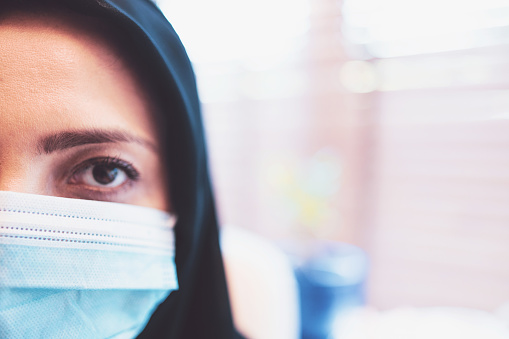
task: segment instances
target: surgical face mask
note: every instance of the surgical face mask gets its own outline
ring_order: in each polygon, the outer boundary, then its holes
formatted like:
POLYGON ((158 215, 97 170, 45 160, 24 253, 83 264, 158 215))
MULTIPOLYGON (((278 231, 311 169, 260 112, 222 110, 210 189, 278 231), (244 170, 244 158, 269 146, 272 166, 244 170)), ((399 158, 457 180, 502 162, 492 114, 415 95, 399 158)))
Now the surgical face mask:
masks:
POLYGON ((163 211, 131 205, 0 191, 0 338, 132 338, 139 334, 158 305, 174 290, 178 288, 174 259, 173 217, 163 211))

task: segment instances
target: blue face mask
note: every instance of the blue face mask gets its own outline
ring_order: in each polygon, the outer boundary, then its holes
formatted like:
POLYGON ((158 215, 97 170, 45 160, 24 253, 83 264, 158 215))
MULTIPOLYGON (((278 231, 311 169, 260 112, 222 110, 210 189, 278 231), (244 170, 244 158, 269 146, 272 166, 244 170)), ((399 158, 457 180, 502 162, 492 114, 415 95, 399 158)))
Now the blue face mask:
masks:
POLYGON ((142 331, 157 306, 174 290, 178 288, 174 259, 173 216, 159 210, 122 204, 45 196, 0 191, 0 338, 133 338, 142 331))

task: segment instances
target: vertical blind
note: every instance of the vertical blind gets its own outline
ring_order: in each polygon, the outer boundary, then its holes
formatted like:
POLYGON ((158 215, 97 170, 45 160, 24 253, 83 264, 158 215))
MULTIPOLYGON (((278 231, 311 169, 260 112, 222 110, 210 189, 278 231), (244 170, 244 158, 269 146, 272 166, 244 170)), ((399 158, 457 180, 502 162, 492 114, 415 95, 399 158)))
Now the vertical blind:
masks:
POLYGON ((493 311, 509 301, 509 213, 507 207, 509 203, 509 79, 509 1, 391 1, 346 0, 343 13, 345 21, 343 33, 351 55, 368 60, 376 81, 376 91, 370 94, 378 99, 372 113, 376 118, 371 162, 372 172, 366 208, 367 218, 363 226, 366 242, 372 258, 372 271, 370 283, 370 300, 372 304, 384 308, 408 305, 425 306, 466 306, 493 311))

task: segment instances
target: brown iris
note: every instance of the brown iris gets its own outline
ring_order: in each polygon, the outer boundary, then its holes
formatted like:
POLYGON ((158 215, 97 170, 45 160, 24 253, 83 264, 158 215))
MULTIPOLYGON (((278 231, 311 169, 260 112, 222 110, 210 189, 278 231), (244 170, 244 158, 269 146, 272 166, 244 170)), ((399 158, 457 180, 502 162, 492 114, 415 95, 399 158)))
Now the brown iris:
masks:
POLYGON ((92 173, 94 180, 100 184, 104 185, 108 185, 114 181, 118 174, 119 170, 118 168, 112 165, 97 165, 93 167, 92 173))

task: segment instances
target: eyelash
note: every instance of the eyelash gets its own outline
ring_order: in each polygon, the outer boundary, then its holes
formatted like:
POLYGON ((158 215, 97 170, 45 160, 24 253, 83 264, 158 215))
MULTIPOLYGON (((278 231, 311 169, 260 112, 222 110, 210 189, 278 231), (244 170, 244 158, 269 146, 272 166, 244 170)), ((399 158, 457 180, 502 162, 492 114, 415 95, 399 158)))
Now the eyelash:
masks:
POLYGON ((109 157, 97 157, 89 159, 82 163, 77 166, 71 173, 71 178, 85 171, 93 166, 101 165, 117 167, 118 168, 125 172, 128 178, 133 181, 138 181, 140 176, 139 172, 136 170, 132 164, 128 162, 117 157, 109 157))

